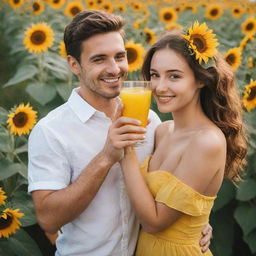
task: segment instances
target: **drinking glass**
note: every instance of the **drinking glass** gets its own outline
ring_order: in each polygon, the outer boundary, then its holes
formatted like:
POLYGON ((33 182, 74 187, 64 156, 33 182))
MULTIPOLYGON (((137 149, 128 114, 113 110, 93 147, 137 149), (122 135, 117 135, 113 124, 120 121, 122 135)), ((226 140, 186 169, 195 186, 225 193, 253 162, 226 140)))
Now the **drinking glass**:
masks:
POLYGON ((149 81, 124 81, 123 84, 120 95, 122 102, 124 106, 123 112, 123 116, 124 116, 137 119, 141 121, 141 126, 143 127, 147 127, 149 108, 150 110, 151 98, 151 82, 149 81))

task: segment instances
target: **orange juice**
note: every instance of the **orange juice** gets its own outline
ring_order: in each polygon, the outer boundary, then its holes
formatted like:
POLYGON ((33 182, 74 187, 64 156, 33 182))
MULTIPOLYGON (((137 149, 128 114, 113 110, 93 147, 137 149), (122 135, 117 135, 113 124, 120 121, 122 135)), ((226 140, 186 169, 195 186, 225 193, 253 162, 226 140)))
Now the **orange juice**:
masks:
POLYGON ((124 105, 123 116, 134 118, 139 120, 142 122, 141 126, 145 127, 147 126, 148 114, 150 106, 151 98, 151 90, 146 88, 124 88, 121 90, 121 94, 120 94, 123 105, 124 105))

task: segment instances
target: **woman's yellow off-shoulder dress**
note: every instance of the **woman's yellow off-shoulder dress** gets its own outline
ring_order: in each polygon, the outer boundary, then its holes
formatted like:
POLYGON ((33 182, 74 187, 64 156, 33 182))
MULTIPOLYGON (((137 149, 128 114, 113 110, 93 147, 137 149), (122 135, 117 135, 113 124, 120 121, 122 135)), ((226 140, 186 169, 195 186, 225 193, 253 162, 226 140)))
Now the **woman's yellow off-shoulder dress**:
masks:
POLYGON ((148 157, 141 166, 142 173, 156 201, 164 203, 164 204, 185 214, 169 227, 158 233, 152 235, 141 230, 140 233, 136 252, 136 256, 213 256, 209 249, 206 253, 202 253, 199 244, 201 237, 201 233, 204 227, 208 222, 210 212, 214 202, 215 197, 206 196, 199 193, 178 179, 173 175, 166 171, 158 170, 150 172, 147 172, 150 157, 148 157))

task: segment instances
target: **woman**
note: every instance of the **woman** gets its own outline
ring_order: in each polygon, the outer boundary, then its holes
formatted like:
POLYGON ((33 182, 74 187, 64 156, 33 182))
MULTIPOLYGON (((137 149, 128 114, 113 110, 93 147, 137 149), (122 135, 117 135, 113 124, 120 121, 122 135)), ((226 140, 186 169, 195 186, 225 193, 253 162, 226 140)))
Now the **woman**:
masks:
POLYGON ((160 112, 165 113, 172 113, 173 120, 164 122, 157 128, 154 154, 144 161, 140 169, 135 152, 132 147, 126 148, 124 157, 121 162, 128 193, 134 208, 142 226, 137 247, 136 256, 187 256, 212 255, 209 249, 204 255, 198 243, 204 225, 208 222, 211 209, 224 177, 228 178, 235 182, 239 177, 245 163, 246 147, 246 141, 242 121, 240 99, 234 83, 234 75, 229 67, 216 51, 217 42, 214 36, 205 24, 200 25, 196 22, 187 35, 183 35, 179 33, 165 35, 151 47, 146 56, 142 70, 144 78, 151 81, 153 94, 160 112))

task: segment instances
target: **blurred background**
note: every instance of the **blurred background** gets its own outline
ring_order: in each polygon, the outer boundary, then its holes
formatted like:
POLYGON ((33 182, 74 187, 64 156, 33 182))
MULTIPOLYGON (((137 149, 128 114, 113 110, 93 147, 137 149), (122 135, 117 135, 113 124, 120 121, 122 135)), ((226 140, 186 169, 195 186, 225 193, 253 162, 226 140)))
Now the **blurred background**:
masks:
MULTIPOLYGON (((22 256, 53 255, 55 248, 54 242, 57 236, 44 233, 38 225, 35 216, 31 197, 27 192, 27 142, 29 133, 36 122, 51 110, 67 100, 72 89, 78 86, 78 82, 68 69, 66 62, 66 54, 63 42, 63 32, 65 27, 78 12, 88 9, 97 9, 119 14, 126 18, 126 47, 129 65, 129 80, 141 79, 140 70, 145 52, 164 31, 179 28, 185 31, 196 20, 207 23, 208 27, 216 33, 220 45, 219 49, 236 74, 236 79, 244 109, 243 115, 250 135, 249 143, 248 162, 241 182, 236 186, 225 179, 211 214, 210 222, 213 227, 213 238, 211 244, 211 250, 215 256, 247 256, 256 255, 256 129, 256 2, 244 0, 231 1, 207 0, 207 6, 205 0, 182 0, 178 1, 170 0, 159 1, 155 0, 141 1, 125 0, 119 1, 111 0, 0 0, 0 185, 0 255, 9 256, 15 255, 22 256)), ((162 120, 172 119, 169 115, 159 114, 162 120)), ((157 112, 154 101, 151 107, 157 112)))

